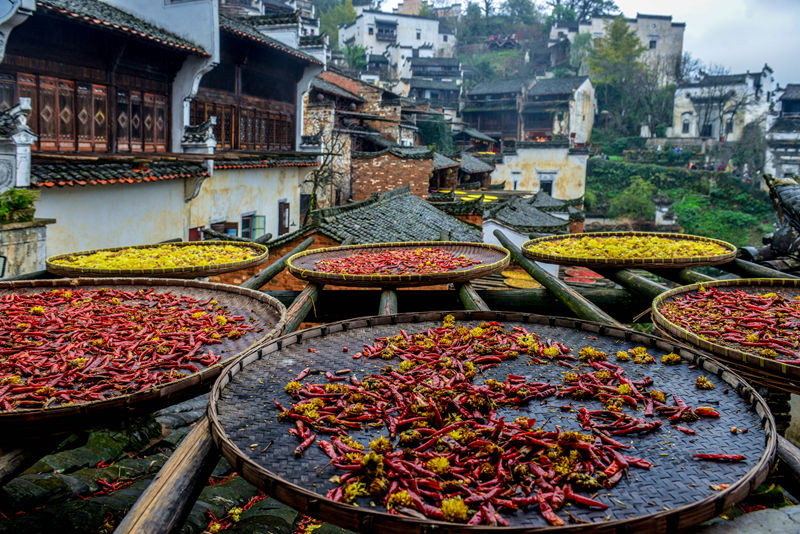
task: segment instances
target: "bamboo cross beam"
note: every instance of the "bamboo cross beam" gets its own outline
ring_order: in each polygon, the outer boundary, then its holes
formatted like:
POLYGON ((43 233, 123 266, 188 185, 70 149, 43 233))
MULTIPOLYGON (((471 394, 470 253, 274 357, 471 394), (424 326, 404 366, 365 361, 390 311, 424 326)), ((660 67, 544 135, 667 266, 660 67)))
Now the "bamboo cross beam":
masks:
POLYGON ((500 230, 495 230, 494 234, 505 248, 508 249, 515 262, 552 293, 574 313, 582 319, 600 322, 619 327, 623 326, 609 315, 557 278, 552 276, 534 262, 525 257, 519 248, 512 243, 500 230))
POLYGON ((786 273, 744 260, 737 258, 731 262, 716 266, 722 269, 747 278, 785 278, 796 279, 800 277, 786 273))
POLYGON ((688 268, 684 268, 680 269, 650 269, 650 271, 658 276, 677 283, 686 284, 690 284, 715 281, 717 278, 703 274, 695 270, 688 268))
POLYGON ((379 304, 379 315, 390 315, 398 313, 398 297, 396 291, 388 289, 383 289, 381 292, 379 304))
POLYGON ((284 329, 284 333, 290 333, 296 331, 308 314, 313 308, 319 296, 321 286, 309 283, 297 297, 287 310, 287 318, 286 325, 284 329))
POLYGON ((314 237, 309 237, 289 252, 257 274, 241 284, 241 287, 258 290, 280 273, 285 268, 286 262, 292 255, 305 250, 314 243, 314 237))
POLYGON ((663 292, 670 290, 667 286, 662 285, 639 274, 630 269, 621 269, 619 270, 602 270, 598 271, 603 276, 616 282, 630 291, 645 296, 651 300, 663 292))
POLYGON ((208 418, 202 417, 184 438, 150 484, 140 496, 115 530, 115 534, 132 534, 139 533, 166 534, 178 531, 208 480, 219 457, 219 453, 212 439, 208 418))
POLYGON ((458 295, 466 310, 490 311, 489 307, 469 282, 466 282, 457 286, 458 295))

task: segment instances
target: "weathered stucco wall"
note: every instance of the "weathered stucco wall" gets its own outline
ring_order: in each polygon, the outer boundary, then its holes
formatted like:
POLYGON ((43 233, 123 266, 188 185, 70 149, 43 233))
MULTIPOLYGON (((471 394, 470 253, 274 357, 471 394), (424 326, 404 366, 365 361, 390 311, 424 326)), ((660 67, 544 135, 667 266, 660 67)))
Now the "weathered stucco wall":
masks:
MULTIPOLYGON (((310 173, 311 167, 277 167, 234 170, 235 169, 216 170, 213 176, 204 182, 198 196, 187 205, 187 228, 202 226, 208 227, 212 222, 224 221, 241 222, 242 215, 249 213, 265 216, 265 231, 278 237, 278 201, 284 199, 290 203, 290 221, 300 225, 299 210, 299 188, 304 177, 310 173)), ((296 226, 288 231, 295 230, 296 226)))
POLYGON ((492 183, 498 184, 504 182, 507 190, 522 190, 534 192, 540 190, 540 181, 553 179, 552 197, 563 200, 579 198, 583 196, 585 192, 587 153, 572 151, 565 147, 540 147, 535 148, 518 148, 515 155, 504 155, 503 163, 497 164, 492 176, 492 183))
POLYGON ((0 255, 7 257, 3 277, 10 277, 45 269, 47 224, 55 221, 39 219, 31 222, 0 224, 0 255))
POLYGON ((47 245, 47 256, 96 248, 145 244, 177 238, 185 238, 183 210, 184 198, 184 180, 165 180, 160 182, 43 188, 36 204, 38 217, 57 219, 56 224, 48 226, 47 245))

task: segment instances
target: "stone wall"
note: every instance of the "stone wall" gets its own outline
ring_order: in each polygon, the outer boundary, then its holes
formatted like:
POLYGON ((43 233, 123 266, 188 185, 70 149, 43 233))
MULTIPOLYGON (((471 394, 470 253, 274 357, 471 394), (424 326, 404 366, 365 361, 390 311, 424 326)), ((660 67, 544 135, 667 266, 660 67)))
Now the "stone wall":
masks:
MULTIPOLYGON (((31 222, 0 224, 0 255, 6 256, 6 263, 4 277, 10 277, 45 269, 46 251, 46 224, 56 223, 55 219, 37 219, 31 222)), ((2 266, 2 258, 0 258, 0 266, 2 266)))
MULTIPOLYGON (((332 178, 319 189, 316 208, 324 208, 336 205, 336 190, 340 191, 340 198, 343 202, 350 197, 350 173, 352 142, 351 135, 334 129, 335 114, 334 105, 308 104, 307 94, 304 98, 307 107, 304 119, 303 135, 314 135, 322 131, 323 133, 322 139, 325 152, 332 151, 338 155, 322 157, 323 164, 329 164, 329 168, 333 173, 332 178)), ((313 186, 312 182, 305 182, 300 193, 310 194, 313 186)))
POLYGON ((354 201, 360 201, 369 198, 372 193, 381 194, 395 189, 404 185, 409 185, 412 193, 423 198, 427 197, 430 180, 433 170, 433 159, 412 159, 400 158, 389 152, 385 152, 375 157, 361 157, 352 159, 352 197, 354 201))

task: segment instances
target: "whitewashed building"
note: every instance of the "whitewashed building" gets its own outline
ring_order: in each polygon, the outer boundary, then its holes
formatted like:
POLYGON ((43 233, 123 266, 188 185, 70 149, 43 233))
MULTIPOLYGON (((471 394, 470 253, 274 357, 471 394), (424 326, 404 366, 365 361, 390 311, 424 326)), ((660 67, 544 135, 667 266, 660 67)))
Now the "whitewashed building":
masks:
POLYGON ((800 84, 790 84, 780 91, 780 95, 776 101, 776 115, 770 117, 769 128, 766 135, 767 143, 767 151, 764 172, 777 178, 797 176, 800 172, 800 84))

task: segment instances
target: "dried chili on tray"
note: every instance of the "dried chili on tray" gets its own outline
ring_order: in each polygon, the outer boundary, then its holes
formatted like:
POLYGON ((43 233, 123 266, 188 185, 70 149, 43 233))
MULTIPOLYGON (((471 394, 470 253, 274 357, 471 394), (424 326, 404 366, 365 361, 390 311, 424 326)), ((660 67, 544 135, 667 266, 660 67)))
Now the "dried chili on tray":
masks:
POLYGON ((447 272, 482 263, 482 260, 470 258, 463 254, 459 255, 454 254, 441 248, 401 248, 384 250, 379 252, 360 252, 346 256, 319 260, 315 261, 314 271, 336 274, 353 274, 364 275, 368 274, 385 275, 410 274, 426 274, 447 272))
MULTIPOLYGON (((685 426, 702 418, 720 418, 720 414, 708 407, 693 408, 678 396, 651 389, 653 378, 628 379, 622 367, 611 362, 607 353, 586 345, 574 355, 567 346, 519 327, 507 332, 499 322, 486 322, 470 329, 447 316, 441 327, 410 334, 402 330, 396 335, 377 339, 352 357, 383 359, 389 365, 379 373, 342 381, 337 373, 326 372, 327 382, 314 382, 314 371, 307 367, 283 388, 296 402, 285 407, 275 398, 279 421, 292 425, 288 432, 297 438, 296 457, 316 444, 339 472, 333 479, 339 485, 326 495, 332 500, 352 503, 365 496, 385 506, 389 513, 471 524, 509 525, 503 514, 526 508, 536 509, 550 525, 564 525, 558 511, 566 504, 605 510, 609 504, 581 493, 613 488, 632 469, 651 469, 651 461, 632 455, 631 446, 618 440, 660 431, 665 424, 690 435, 697 431, 685 426), (551 399, 600 400, 600 408, 575 410, 580 431, 549 428, 526 416, 508 419, 497 411, 551 399), (482 372, 514 358, 527 358, 531 364, 558 364, 565 367, 562 382, 538 381, 510 373, 505 380, 480 379, 482 372), (348 432, 377 428, 387 433, 365 445, 351 438, 348 432)), ((629 349, 635 359, 632 365, 655 365, 645 346, 629 349)))
POLYGON ((28 294, 10 293, 0 298, 0 411, 28 408, 43 408, 104 399, 137 392, 180 379, 218 362, 222 357, 208 347, 227 339, 236 339, 254 328, 243 317, 232 314, 211 298, 201 301, 190 297, 152 290, 84 289, 74 288, 28 294))
POLYGON ((739 350, 786 363, 800 364, 800 300, 774 292, 759 294, 739 290, 722 291, 714 287, 705 287, 701 285, 698 290, 676 296, 664 302, 659 311, 670 322, 710 342, 735 348, 739 350))

